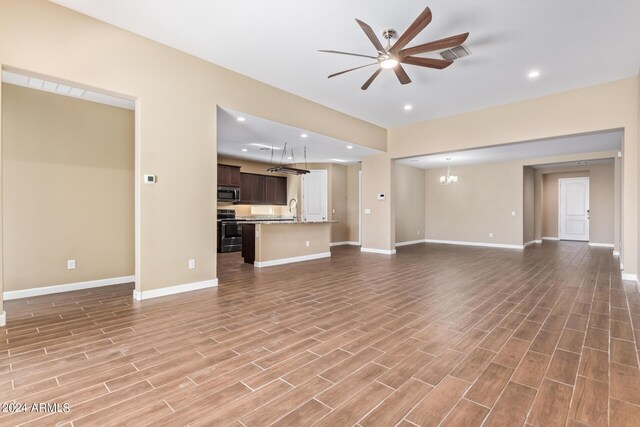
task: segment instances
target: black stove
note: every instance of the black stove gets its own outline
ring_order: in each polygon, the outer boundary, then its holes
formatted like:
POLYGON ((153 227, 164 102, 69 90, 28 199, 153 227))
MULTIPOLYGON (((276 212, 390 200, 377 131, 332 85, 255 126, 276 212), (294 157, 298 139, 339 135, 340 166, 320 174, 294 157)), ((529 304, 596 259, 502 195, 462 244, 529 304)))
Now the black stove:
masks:
POLYGON ((235 210, 231 209, 217 209, 218 240, 218 244, 217 246, 218 252, 232 252, 241 251, 242 247, 242 225, 236 218, 235 210))

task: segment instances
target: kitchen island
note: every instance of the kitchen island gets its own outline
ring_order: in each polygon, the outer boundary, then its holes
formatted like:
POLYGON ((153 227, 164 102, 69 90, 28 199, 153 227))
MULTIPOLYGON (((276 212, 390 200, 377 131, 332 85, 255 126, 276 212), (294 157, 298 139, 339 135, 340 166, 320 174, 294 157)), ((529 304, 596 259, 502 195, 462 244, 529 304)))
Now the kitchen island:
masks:
POLYGON ((242 254, 245 263, 249 263, 258 268, 331 257, 330 244, 331 224, 337 221, 308 222, 288 221, 273 222, 269 221, 248 221, 242 223, 242 254))

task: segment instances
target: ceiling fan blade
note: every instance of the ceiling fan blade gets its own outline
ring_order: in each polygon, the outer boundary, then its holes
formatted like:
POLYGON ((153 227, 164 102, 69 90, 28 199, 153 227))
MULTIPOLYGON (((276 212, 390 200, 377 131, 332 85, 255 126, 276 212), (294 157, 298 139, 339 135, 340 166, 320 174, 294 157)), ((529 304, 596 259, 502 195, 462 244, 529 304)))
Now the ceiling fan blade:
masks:
POLYGON ((378 68, 373 74, 364 84, 361 88, 363 90, 367 90, 368 88, 376 77, 379 75, 382 70, 381 68, 378 68))
POLYGON ((345 55, 353 56, 362 57, 373 59, 377 59, 377 57, 373 56, 346 52, 331 50, 319 50, 319 52, 330 53, 345 55))
POLYGON ((406 72, 403 67, 399 64, 397 66, 393 68, 396 75, 401 84, 404 85, 412 82, 411 81, 411 80, 406 72))
POLYGON ((397 41, 390 50, 391 53, 397 53, 422 31, 432 20, 432 14, 429 7, 426 7, 423 11, 414 21, 406 31, 401 35, 397 41))
POLYGON ((415 57, 404 57, 401 62, 407 64, 425 67, 437 69, 443 69, 447 67, 453 63, 453 61, 449 61, 440 59, 427 58, 415 57))
POLYGON ((370 26, 362 21, 356 19, 356 21, 365 33, 369 39, 373 44, 378 52, 386 53, 386 51, 381 43, 370 26))
POLYGON ((346 70, 336 73, 329 75, 328 78, 331 78, 348 72, 363 68, 368 67, 374 65, 378 65, 377 61, 376 63, 373 63, 357 67, 346 70))
POLYGON ((424 53, 430 52, 438 50, 445 49, 458 46, 465 42, 469 34, 470 33, 464 33, 458 35, 445 38, 405 49, 399 52, 403 57, 424 53))

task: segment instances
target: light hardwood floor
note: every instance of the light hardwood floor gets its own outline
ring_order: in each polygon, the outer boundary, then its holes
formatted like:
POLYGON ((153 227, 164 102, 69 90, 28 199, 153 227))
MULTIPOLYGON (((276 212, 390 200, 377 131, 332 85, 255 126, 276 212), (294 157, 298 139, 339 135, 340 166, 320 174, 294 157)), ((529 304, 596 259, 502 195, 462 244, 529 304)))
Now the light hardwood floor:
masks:
POLYGON ((638 425, 640 418, 640 373, 638 361, 640 334, 640 295, 634 283, 622 282, 612 251, 573 242, 546 242, 521 251, 421 244, 399 248, 397 256, 362 254, 355 248, 334 248, 333 258, 259 270, 241 263, 237 253, 220 256, 219 288, 140 302, 131 299, 132 284, 6 302, 9 326, 0 330, 0 396, 2 401, 69 403, 71 411, 52 414, 38 412, 0 413, 0 425, 163 425, 304 426, 308 425, 471 426, 638 425))

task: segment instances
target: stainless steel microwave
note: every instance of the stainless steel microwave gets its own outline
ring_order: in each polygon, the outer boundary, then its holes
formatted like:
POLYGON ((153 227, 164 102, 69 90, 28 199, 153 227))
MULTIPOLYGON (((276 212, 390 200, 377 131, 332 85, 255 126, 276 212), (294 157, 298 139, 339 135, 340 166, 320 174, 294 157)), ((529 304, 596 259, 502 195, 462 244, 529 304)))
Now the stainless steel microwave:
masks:
POLYGON ((218 193, 217 197, 218 201, 234 202, 238 202, 240 199, 240 189, 232 187, 218 187, 218 193))

